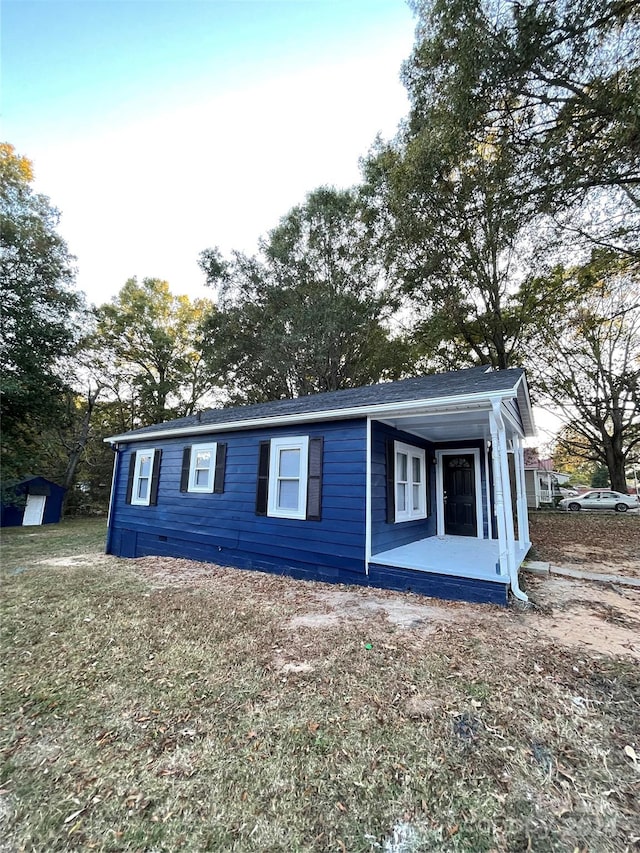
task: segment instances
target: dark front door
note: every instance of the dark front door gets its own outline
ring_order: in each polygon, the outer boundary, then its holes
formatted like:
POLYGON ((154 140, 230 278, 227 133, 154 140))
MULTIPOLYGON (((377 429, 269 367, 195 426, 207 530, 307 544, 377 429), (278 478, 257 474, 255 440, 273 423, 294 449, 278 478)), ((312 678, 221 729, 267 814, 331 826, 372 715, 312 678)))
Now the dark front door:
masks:
POLYGON ((477 536, 477 530, 475 480, 475 466, 473 454, 462 454, 443 457, 444 474, 443 478, 444 492, 445 522, 445 534, 465 536, 477 536))

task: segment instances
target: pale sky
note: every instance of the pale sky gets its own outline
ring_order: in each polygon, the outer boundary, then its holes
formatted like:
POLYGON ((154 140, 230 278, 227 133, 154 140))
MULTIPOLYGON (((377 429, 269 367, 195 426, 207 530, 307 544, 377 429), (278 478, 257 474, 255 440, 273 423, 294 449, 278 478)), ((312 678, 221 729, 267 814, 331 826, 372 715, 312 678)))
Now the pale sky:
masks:
MULTIPOLYGON (((411 54, 415 24, 405 0, 62 0, 1 0, 2 138, 34 162, 35 188, 47 195, 63 215, 59 229, 77 260, 77 285, 95 305, 112 298, 131 276, 165 278, 174 293, 211 297, 196 261, 200 252, 212 245, 253 253, 258 240, 313 189, 324 184, 347 188, 360 181, 359 158, 366 154, 377 133, 391 138, 409 106, 399 75, 401 63, 411 54)), ((541 443, 557 428, 555 419, 538 409, 536 413, 541 443)))
POLYGON ((108 0, 2 0, 2 138, 34 162, 36 190, 47 194, 62 213, 60 229, 78 263, 77 286, 97 305, 116 294, 129 276, 166 278, 173 292, 210 296, 196 262, 200 252, 211 245, 253 252, 259 239, 314 187, 324 184, 347 188, 360 180, 358 158, 365 155, 378 132, 389 138, 409 107, 399 76, 401 62, 411 54, 415 21, 403 0, 108 0))

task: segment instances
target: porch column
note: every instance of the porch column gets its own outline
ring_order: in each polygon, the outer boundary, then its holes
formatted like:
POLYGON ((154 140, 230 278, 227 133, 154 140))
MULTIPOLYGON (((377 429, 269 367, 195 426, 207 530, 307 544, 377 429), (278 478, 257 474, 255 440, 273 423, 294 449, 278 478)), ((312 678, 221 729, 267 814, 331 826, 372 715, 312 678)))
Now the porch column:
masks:
POLYGON ((490 429, 492 444, 491 452, 494 488, 494 498, 498 537, 500 568, 500 575, 510 576, 510 563, 508 550, 502 476, 500 468, 500 455, 498 437, 498 424, 493 411, 490 415, 490 429))
POLYGON ((516 475, 516 481, 518 516, 518 540, 522 549, 530 547, 528 516, 524 468, 524 453, 522 445, 522 438, 518 435, 514 440, 514 464, 516 475))
POLYGON ((492 442, 496 441, 494 457, 494 478, 500 485, 502 493, 502 513, 498 512, 500 549, 501 553, 501 570, 502 563, 503 547, 506 551, 506 563, 512 591, 517 598, 524 601, 528 600, 526 594, 519 588, 518 579, 518 565, 516 561, 515 546, 515 536, 512 504, 505 428, 500 409, 501 402, 497 400, 492 402, 492 411, 490 417, 490 425, 492 436, 492 442), (500 514, 504 518, 504 546, 500 529, 500 514))

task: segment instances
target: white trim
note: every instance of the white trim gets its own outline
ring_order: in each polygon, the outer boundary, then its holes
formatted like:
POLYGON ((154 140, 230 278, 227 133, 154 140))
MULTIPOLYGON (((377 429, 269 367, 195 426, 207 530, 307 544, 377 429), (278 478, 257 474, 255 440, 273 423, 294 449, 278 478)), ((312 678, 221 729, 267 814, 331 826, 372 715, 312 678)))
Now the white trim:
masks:
POLYGON ((134 442, 162 438, 167 438, 239 430, 300 424, 319 421, 371 416, 377 419, 400 414, 404 412, 410 413, 422 410, 443 409, 449 406, 455 406, 454 411, 465 411, 466 403, 484 403, 491 405, 496 401, 518 397, 515 387, 488 394, 480 392, 470 394, 365 406, 359 406, 340 409, 299 413, 283 416, 256 418, 220 423, 198 424, 181 428, 150 431, 140 435, 125 433, 104 438, 104 442, 111 443, 119 441, 134 442))
POLYGON ((131 505, 145 506, 149 506, 152 488, 155 453, 155 448, 141 448, 136 451, 136 458, 132 485, 131 500, 131 505), (141 498, 137 495, 139 487, 140 475, 140 471, 142 459, 145 455, 150 455, 149 472, 147 493, 145 498, 141 498))
POLYGON ((509 422, 514 432, 519 436, 524 437, 526 431, 523 424, 518 424, 518 422, 504 406, 501 407, 501 412, 503 419, 509 422))
POLYGON ((23 514, 22 526, 38 526, 42 525, 45 508, 47 499, 45 495, 36 495, 28 494, 23 514), (31 508, 33 515, 29 517, 28 512, 31 508), (33 512, 35 508, 35 514, 33 512))
POLYGON ((372 473, 372 431, 371 418, 367 416, 366 427, 366 472, 365 495, 365 574, 369 575, 369 564, 371 559, 372 543, 372 485, 371 481, 372 473))
POLYGON ((510 586, 513 593, 519 600, 528 601, 528 597, 519 587, 518 571, 520 562, 516 554, 515 538, 507 448, 505 423, 501 415, 500 406, 497 402, 490 418, 490 425, 492 436, 492 454, 494 461, 494 474, 502 494, 496 494, 499 522, 502 515, 502 522, 499 526, 500 556, 500 564, 502 573, 506 567, 510 582, 510 586))
POLYGON ((483 539, 483 524, 482 485, 480 463, 480 449, 476 447, 465 447, 461 448, 450 448, 436 450, 437 504, 437 536, 445 536, 444 499, 443 470, 443 456, 468 455, 473 454, 474 458, 476 515, 476 538, 483 539))
POLYGON ((117 471, 119 459, 119 450, 116 446, 114 449, 114 459, 113 463, 110 496, 107 521, 107 529, 110 528, 114 505, 115 499, 115 488, 117 471))
POLYGON ((195 493, 213 493, 214 487, 215 470, 217 454, 217 443, 213 442, 212 443, 196 444, 191 447, 189 471, 187 491, 195 493), (209 476, 207 486, 197 485, 195 481, 196 471, 196 464, 198 453, 210 452, 209 476))
POLYGON ((271 517, 304 520, 307 514, 306 498, 307 494, 308 468, 308 458, 309 436, 284 436, 270 439, 269 480, 267 511, 267 515, 271 517), (300 465, 297 479, 298 481, 298 510, 278 507, 278 482, 280 478, 278 474, 279 453, 283 450, 298 450, 300 455, 300 465))
POLYGON ((493 539, 493 519, 491 487, 491 479, 489 475, 489 465, 488 442, 484 441, 484 462, 486 486, 486 505, 488 528, 488 539, 493 539))
POLYGON ((395 513, 394 520, 396 524, 411 521, 427 519, 426 480, 426 452, 424 448, 398 441, 394 441, 394 501, 395 513), (397 488, 399 484, 397 457, 399 453, 407 456, 407 479, 406 483, 408 487, 405 496, 406 507, 404 511, 399 510, 397 504, 397 488), (417 483, 421 487, 419 499, 419 506, 418 510, 413 510, 413 489, 414 483, 412 474, 413 466, 413 459, 419 459, 421 478, 417 483))

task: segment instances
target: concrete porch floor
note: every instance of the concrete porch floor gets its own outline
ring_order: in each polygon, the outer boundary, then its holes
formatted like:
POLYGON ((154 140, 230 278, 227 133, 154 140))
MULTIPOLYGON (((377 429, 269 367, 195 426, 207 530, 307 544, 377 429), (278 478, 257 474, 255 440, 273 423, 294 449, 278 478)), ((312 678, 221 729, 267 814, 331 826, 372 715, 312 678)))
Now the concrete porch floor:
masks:
MULTIPOLYGON (((492 581, 503 584, 508 582, 508 577, 499 574, 499 549, 498 540, 446 535, 442 537, 434 536, 370 556, 371 562, 380 565, 408 569, 465 578, 492 581)), ((524 561, 527 552, 516 543, 516 559, 519 565, 524 561)))

